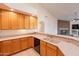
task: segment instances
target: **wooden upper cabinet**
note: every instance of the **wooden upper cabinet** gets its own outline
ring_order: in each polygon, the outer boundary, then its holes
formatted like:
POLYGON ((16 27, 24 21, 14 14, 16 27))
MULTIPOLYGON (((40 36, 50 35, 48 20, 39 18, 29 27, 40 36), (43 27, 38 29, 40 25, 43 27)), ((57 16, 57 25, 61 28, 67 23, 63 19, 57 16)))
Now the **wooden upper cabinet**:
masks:
POLYGON ((25 20, 25 15, 18 13, 17 14, 17 19, 18 29, 24 29, 25 23, 24 24, 25 20))
POLYGON ((10 25, 11 27, 10 18, 10 13, 5 10, 2 10, 1 13, 1 28, 2 30, 6 30, 11 28, 10 25))
POLYGON ((10 30, 23 29, 36 29, 37 27, 37 17, 33 16, 31 16, 19 13, 11 11, 5 10, 0 9, 0 29, 3 30, 10 30))
POLYGON ((17 14, 14 12, 9 12, 10 22, 11 28, 9 28, 13 30, 14 29, 18 29, 17 17, 17 14))
POLYGON ((25 29, 30 29, 30 16, 26 15, 25 16, 25 29))
POLYGON ((30 28, 32 29, 36 29, 37 27, 37 17, 33 16, 30 16, 30 28))
POLYGON ((18 25, 17 27, 17 14, 13 12, 4 10, 2 10, 1 13, 1 25, 2 23, 1 28, 2 30, 15 29, 17 29, 18 25))
POLYGON ((24 24, 25 26, 24 21, 25 23, 24 19, 24 15, 19 13, 11 12, 12 11, 1 10, 1 14, 0 18, 1 16, 0 24, 1 22, 0 29, 5 30, 9 30, 20 29, 24 29, 24 24))

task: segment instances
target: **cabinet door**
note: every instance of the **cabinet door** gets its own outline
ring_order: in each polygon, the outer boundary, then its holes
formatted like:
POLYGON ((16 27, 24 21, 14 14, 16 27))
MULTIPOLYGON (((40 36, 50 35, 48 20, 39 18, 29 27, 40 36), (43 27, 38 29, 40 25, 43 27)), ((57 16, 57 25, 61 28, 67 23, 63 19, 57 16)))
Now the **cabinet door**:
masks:
POLYGON ((40 41, 40 55, 42 56, 46 56, 46 42, 42 41, 40 41))
POLYGON ((10 17, 10 13, 8 11, 2 10, 1 15, 1 20, 2 26, 2 30, 6 30, 11 29, 10 17))
POLYGON ((15 53, 21 50, 20 45, 20 39, 14 39, 12 40, 13 48, 13 52, 11 53, 15 53))
POLYGON ((2 18, 1 16, 2 28, 4 30, 13 29, 17 29, 17 14, 14 12, 13 12, 2 10, 2 14, 1 12, 2 18))
POLYGON ((28 48, 34 48, 34 38, 32 37, 27 37, 28 39, 28 48))
POLYGON ((30 16, 26 15, 25 18, 25 29, 30 29, 30 16))
POLYGON ((25 15, 18 13, 17 12, 17 17, 18 29, 24 29, 25 23, 24 24, 25 20, 24 17, 25 19, 25 15))
POLYGON ((12 41, 10 40, 6 40, 8 41, 3 41, 1 45, 1 52, 3 56, 4 54, 4 56, 12 54, 13 49, 12 46, 12 41))
POLYGON ((47 43, 47 56, 57 56, 57 53, 58 47, 54 45, 47 43))
POLYGON ((30 16, 30 28, 32 29, 36 29, 37 27, 37 18, 33 16, 30 16))
POLYGON ((64 56, 64 55, 60 49, 58 49, 58 56, 64 56))
POLYGON ((11 26, 12 31, 14 29, 18 29, 17 17, 17 13, 13 12, 9 12, 10 23, 12 24, 10 24, 11 26))
POLYGON ((26 38, 22 38, 20 39, 21 41, 21 50, 27 49, 28 47, 28 39, 26 38))
POLYGON ((47 47, 47 56, 57 56, 57 51, 49 47, 47 47))

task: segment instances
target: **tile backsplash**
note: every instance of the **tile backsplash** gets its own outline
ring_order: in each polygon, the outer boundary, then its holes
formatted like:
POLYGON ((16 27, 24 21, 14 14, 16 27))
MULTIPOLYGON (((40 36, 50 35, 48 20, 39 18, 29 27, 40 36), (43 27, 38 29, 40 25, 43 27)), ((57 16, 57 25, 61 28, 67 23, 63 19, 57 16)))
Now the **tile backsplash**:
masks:
POLYGON ((38 31, 35 29, 27 30, 23 29, 21 30, 0 30, 0 37, 11 36, 20 35, 30 33, 38 31))

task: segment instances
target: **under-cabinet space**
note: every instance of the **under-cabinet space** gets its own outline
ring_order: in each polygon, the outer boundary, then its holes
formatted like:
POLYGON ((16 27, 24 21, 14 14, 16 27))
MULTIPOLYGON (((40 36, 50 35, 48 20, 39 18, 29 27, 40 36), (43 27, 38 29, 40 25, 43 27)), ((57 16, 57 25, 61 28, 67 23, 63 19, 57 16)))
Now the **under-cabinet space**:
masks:
POLYGON ((34 48, 40 55, 40 39, 34 38, 34 48))

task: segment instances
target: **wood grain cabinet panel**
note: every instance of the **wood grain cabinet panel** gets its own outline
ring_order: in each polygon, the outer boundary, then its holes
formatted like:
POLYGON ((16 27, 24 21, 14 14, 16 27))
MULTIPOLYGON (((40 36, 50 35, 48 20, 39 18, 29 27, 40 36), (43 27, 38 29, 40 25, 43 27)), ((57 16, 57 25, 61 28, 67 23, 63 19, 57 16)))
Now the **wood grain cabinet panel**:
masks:
POLYGON ((20 39, 21 41, 21 50, 27 49, 28 47, 28 38, 24 37, 26 38, 22 38, 20 39))
POLYGON ((11 29, 10 17, 10 13, 5 10, 2 10, 1 13, 1 20, 2 28, 0 29, 5 30, 11 29))
POLYGON ((64 55, 60 49, 58 49, 58 56, 64 56, 64 55))
POLYGON ((12 53, 15 53, 21 50, 20 43, 20 39, 13 39, 12 42, 12 46, 13 50, 12 48, 12 53))
POLYGON ((18 29, 18 24, 17 21, 18 23, 17 18, 17 13, 13 12, 9 12, 10 23, 11 27, 12 30, 17 29, 18 29))
POLYGON ((28 39, 28 48, 34 48, 34 38, 30 36, 31 37, 27 37, 28 39))
POLYGON ((5 30, 9 30, 22 29, 36 29, 37 27, 37 17, 33 16, 28 15, 30 16, 19 13, 14 12, 5 10, 0 10, 0 29, 5 30))
POLYGON ((55 50, 49 47, 47 47, 47 56, 57 56, 57 50, 55 50))
POLYGON ((14 12, 4 10, 2 10, 1 14, 1 18, 2 28, 3 30, 7 30, 10 29, 8 30, 13 29, 17 29, 18 28, 17 23, 17 14, 14 12))
POLYGON ((18 29, 24 29, 25 27, 25 22, 24 24, 25 20, 25 15, 18 13, 17 14, 17 19, 18 29))
POLYGON ((25 18, 25 29, 30 29, 30 16, 26 15, 25 18))
POLYGON ((47 46, 55 50, 57 50, 57 46, 53 45, 54 44, 47 43, 47 46))
POLYGON ((46 42, 42 41, 40 41, 40 55, 42 56, 46 56, 46 51, 47 47, 46 46, 46 42))
POLYGON ((57 56, 57 53, 58 47, 54 45, 47 43, 47 56, 57 56))
POLYGON ((61 52, 63 51, 59 51, 61 50, 56 46, 52 44, 42 41, 40 41, 40 55, 43 56, 63 56, 65 55, 61 52))
POLYGON ((37 18, 33 16, 30 16, 30 28, 32 29, 36 29, 37 27, 37 18))
POLYGON ((8 55, 12 54, 12 50, 13 52, 12 48, 13 50, 12 45, 12 41, 10 40, 6 40, 8 41, 2 41, 1 44, 1 55, 8 55))
POLYGON ((30 48, 34 48, 34 38, 30 36, 30 37, 19 38, 10 40, 0 41, 0 55, 5 55, 3 56, 11 55, 25 49, 30 48))

